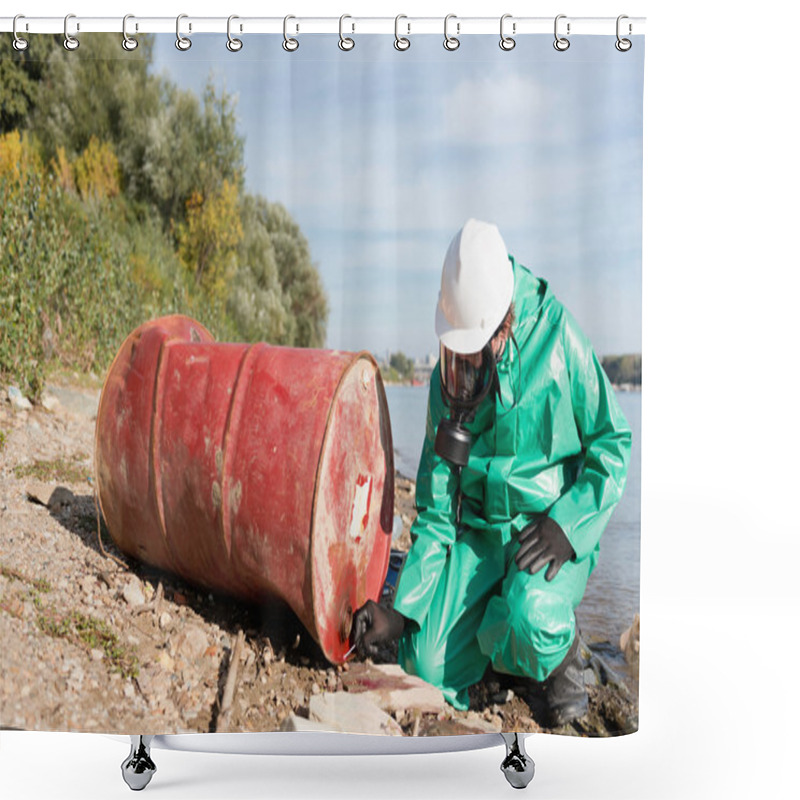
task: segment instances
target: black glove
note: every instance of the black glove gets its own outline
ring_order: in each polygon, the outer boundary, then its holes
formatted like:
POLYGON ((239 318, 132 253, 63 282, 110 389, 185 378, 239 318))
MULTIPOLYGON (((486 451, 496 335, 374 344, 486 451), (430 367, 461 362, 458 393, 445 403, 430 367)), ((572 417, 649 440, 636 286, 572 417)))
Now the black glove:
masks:
POLYGON ((355 612, 353 627, 353 643, 362 657, 369 655, 373 657, 378 656, 378 645, 399 639, 405 627, 405 617, 395 610, 383 607, 369 599, 364 605, 355 612))
POLYGON ((552 581, 565 563, 576 558, 576 554, 566 535, 558 524, 548 517, 543 517, 522 530, 519 540, 521 545, 515 557, 516 564, 520 570, 528 570, 530 574, 534 574, 540 570, 550 561, 550 565, 545 575, 546 581, 552 581))

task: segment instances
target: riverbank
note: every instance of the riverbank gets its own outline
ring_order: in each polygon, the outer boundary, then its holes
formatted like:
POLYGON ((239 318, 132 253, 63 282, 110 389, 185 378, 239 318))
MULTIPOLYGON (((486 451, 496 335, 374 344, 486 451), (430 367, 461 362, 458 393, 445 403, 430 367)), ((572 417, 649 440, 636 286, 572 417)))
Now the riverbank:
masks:
MULTIPOLYGON (((545 729, 541 698, 531 697, 512 680, 490 674, 472 690, 470 711, 457 712, 427 695, 426 706, 415 705, 413 690, 389 668, 355 662, 336 667, 329 664, 304 628, 285 609, 251 605, 192 586, 174 576, 125 558, 105 533, 98 543, 98 524, 91 484, 94 422, 99 391, 65 386, 45 393, 43 406, 13 409, 4 386, 0 406, 0 684, 0 724, 17 729, 152 733, 296 729, 317 724, 329 700, 359 699, 393 721, 391 731, 405 735, 545 729), (400 683, 406 702, 386 699, 400 683), (226 686, 234 690, 231 706, 223 707, 226 686), (366 693, 377 682, 386 692, 366 693)), ((637 728, 635 704, 624 688, 605 681, 601 662, 593 658, 597 685, 590 687, 591 713, 582 722, 559 732, 616 734, 637 728)), ((409 529, 415 515, 413 482, 398 475, 395 487, 395 511, 404 527, 395 545, 403 550, 410 545, 409 529)), ((384 717, 365 715, 377 725, 389 729, 384 717)))

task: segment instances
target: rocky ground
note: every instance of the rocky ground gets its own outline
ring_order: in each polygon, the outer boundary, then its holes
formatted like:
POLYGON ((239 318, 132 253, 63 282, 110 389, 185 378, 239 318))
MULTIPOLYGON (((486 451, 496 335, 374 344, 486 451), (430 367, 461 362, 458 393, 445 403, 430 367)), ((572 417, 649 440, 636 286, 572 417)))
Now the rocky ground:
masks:
MULTIPOLYGON (((99 388, 49 387, 41 405, 28 408, 25 398, 3 386, 0 403, 0 728, 149 733, 334 729, 338 722, 353 730, 411 735, 546 729, 543 701, 511 679, 489 673, 471 692, 470 711, 458 712, 445 704, 436 689, 406 676, 395 665, 352 662, 341 666, 329 665, 308 633, 285 609, 254 606, 195 587, 177 578, 122 556, 98 520, 92 485, 94 424, 99 388)), ((613 735, 637 729, 636 702, 629 688, 616 678, 593 647, 586 655, 591 708, 589 715, 558 733, 613 735)), ((395 544, 402 550, 410 544, 408 530, 414 516, 414 484, 397 476, 394 512, 403 520, 403 533, 395 544)), ((622 643, 632 660, 638 655, 638 629, 622 643)))

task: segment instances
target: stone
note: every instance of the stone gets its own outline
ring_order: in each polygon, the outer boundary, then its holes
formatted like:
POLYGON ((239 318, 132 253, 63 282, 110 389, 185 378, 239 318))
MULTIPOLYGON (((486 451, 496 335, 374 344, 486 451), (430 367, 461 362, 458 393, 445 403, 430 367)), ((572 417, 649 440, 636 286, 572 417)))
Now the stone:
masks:
POLYGON ((50 412, 54 412, 60 405, 59 399, 50 394, 45 394, 42 398, 41 403, 42 407, 46 410, 50 412))
POLYGON ((99 391, 89 391, 48 385, 46 389, 47 394, 55 398, 70 413, 90 419, 96 418, 100 395, 99 391))
POLYGON ((633 624, 620 636, 620 648, 623 652, 628 663, 631 664, 638 662, 640 645, 640 617, 638 613, 634 616, 633 624))
POLYGON ((355 694, 348 692, 336 692, 311 696, 309 703, 309 720, 326 725, 326 729, 341 732, 380 735, 393 735, 402 736, 402 730, 395 720, 375 705, 362 694, 355 694))
POLYGON ((293 702, 295 706, 302 706, 305 702, 305 694, 303 690, 298 688, 293 691, 293 702))
POLYGON ((478 716, 472 717, 471 716, 465 719, 439 719, 429 723, 424 731, 425 735, 447 735, 451 736, 473 734, 499 733, 502 729, 501 725, 487 721, 478 716))
POLYGON ((67 488, 62 486, 57 486, 52 492, 48 501, 47 506, 50 511, 56 514, 60 514, 64 512, 69 511, 76 502, 76 498, 73 492, 67 488))
POLYGON ((173 642, 173 650, 184 658, 197 659, 204 655, 209 645, 209 641, 205 632, 199 627, 195 625, 187 625, 175 638, 173 642))
POLYGON ((358 662, 350 665, 350 669, 342 675, 342 683, 349 692, 362 695, 376 706, 389 714, 411 710, 423 713, 439 713, 445 709, 446 703, 440 690, 416 676, 408 675, 398 664, 367 664, 358 662))
POLYGON ((93 661, 102 661, 104 657, 104 653, 103 650, 93 648, 90 652, 93 661))
POLYGON ((331 731, 340 732, 338 728, 333 728, 327 724, 314 721, 292 714, 287 717, 282 723, 280 727, 280 731, 291 732, 320 731, 331 731))
POLYGON ((84 671, 81 666, 77 665, 71 669, 69 680, 75 684, 82 685, 85 675, 84 671))
POLYGON ((24 396, 18 387, 14 386, 9 386, 7 392, 8 399, 14 411, 26 411, 32 409, 33 407, 29 400, 24 396))
POLYGON ((172 672, 175 666, 174 661, 170 655, 166 651, 162 651, 158 658, 158 663, 168 672, 172 672))
POLYGON ((159 618, 159 627, 163 630, 169 628, 172 622, 172 618, 168 612, 163 612, 159 618))
POLYGON ((134 578, 129 581, 124 587, 122 591, 122 595, 128 605, 134 607, 145 603, 145 598, 140 582, 134 578))
POLYGON ((459 721, 472 732, 483 733, 491 733, 500 731, 501 727, 494 722, 485 720, 478 714, 474 712, 468 712, 466 720, 459 721))

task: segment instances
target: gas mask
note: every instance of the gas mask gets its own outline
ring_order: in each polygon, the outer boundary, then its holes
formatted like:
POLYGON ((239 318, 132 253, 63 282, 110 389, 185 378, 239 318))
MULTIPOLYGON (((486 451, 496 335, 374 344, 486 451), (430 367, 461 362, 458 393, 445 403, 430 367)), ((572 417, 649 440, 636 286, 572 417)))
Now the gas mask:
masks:
POLYGON ((449 417, 443 416, 438 426, 434 447, 435 453, 457 467, 464 467, 468 462, 471 445, 471 434, 465 426, 474 419, 478 407, 497 383, 496 361, 490 340, 480 352, 469 354, 456 354, 440 343, 440 384, 443 399, 449 411, 449 417))

